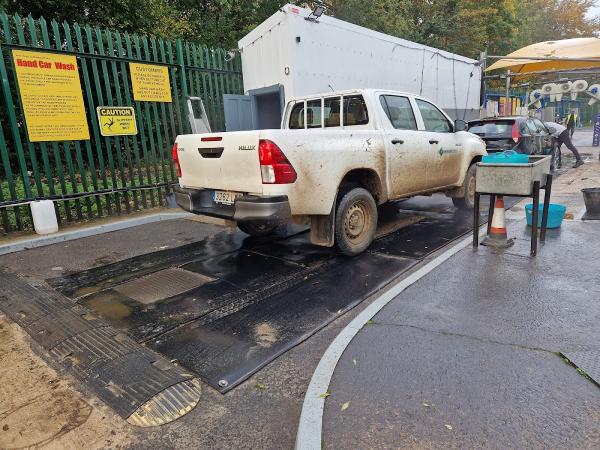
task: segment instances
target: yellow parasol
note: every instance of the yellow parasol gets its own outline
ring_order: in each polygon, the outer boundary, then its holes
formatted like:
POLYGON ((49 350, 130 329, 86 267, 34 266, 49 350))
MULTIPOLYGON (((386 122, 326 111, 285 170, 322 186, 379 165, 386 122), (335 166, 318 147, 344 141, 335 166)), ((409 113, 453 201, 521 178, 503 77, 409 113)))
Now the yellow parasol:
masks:
POLYGON ((491 71, 501 69, 508 70, 516 74, 524 74, 545 71, 558 71, 582 69, 600 67, 600 38, 576 38, 562 40, 542 42, 530 45, 513 52, 492 64, 486 71, 491 71))

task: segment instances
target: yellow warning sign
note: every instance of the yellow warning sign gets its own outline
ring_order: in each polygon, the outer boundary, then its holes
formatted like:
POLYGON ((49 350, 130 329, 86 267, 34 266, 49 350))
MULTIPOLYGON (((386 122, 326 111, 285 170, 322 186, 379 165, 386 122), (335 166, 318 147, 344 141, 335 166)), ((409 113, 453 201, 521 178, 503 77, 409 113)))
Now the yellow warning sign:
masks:
POLYGON ((76 56, 29 51, 13 50, 13 58, 30 142, 80 140, 90 140, 89 132, 77 63, 76 56))
POLYGON ((102 136, 137 135, 137 128, 134 109, 133 107, 97 107, 97 114, 102 136))
POLYGON ((154 65, 135 63, 129 63, 134 99, 137 101, 160 102, 172 102, 169 72, 167 67, 154 65))

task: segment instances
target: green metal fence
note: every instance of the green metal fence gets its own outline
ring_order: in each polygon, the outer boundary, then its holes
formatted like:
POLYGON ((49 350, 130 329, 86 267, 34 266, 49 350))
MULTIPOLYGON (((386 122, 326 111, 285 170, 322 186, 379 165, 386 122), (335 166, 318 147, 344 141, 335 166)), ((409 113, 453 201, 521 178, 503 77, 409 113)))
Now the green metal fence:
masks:
POLYGON ((202 97, 212 130, 224 130, 223 93, 243 93, 240 58, 225 62, 225 50, 181 41, 170 41, 86 26, 7 15, 0 12, 0 234, 32 228, 32 221, 28 202, 38 199, 54 199, 59 223, 82 221, 164 205, 166 195, 177 180, 171 162, 171 149, 176 135, 190 132, 186 101, 187 96, 202 97), (36 143, 29 142, 12 56, 14 49, 64 53, 76 56, 91 140, 36 143), (138 102, 133 100, 130 74, 127 66, 130 61, 169 67, 172 103, 138 102), (134 136, 102 137, 96 118, 96 106, 134 106, 139 134, 134 136))

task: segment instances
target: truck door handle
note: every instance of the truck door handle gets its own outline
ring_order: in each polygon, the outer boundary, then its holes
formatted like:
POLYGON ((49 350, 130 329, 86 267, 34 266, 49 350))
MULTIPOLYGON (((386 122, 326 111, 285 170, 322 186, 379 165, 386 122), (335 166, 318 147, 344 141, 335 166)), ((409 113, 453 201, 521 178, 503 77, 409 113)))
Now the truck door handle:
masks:
POLYGON ((395 145, 398 144, 404 144, 404 140, 398 139, 394 139, 390 142, 395 145))
POLYGON ((428 143, 433 144, 439 144, 439 141, 437 140, 432 140, 434 139, 428 141, 430 142, 428 143))

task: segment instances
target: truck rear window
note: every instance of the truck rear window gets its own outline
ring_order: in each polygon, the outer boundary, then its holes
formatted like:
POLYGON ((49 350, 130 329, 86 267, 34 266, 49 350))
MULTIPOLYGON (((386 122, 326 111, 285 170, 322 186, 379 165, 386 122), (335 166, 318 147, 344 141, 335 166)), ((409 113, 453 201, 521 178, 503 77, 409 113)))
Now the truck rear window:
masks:
POLYGON ((289 128, 292 129, 304 129, 304 102, 301 102, 294 105, 290 113, 289 128))
POLYGON ((340 111, 341 97, 332 97, 330 98, 324 98, 324 107, 323 111, 325 127, 340 127, 340 111))
POLYGON ((343 109, 344 119, 343 124, 344 126, 363 125, 368 124, 369 120, 367 108, 366 104, 362 95, 357 95, 355 96, 348 96, 343 98, 343 109))
POLYGON ((312 100, 307 102, 307 128, 321 128, 321 119, 322 115, 321 100, 312 100))

